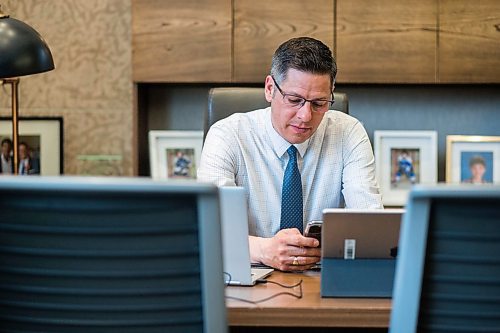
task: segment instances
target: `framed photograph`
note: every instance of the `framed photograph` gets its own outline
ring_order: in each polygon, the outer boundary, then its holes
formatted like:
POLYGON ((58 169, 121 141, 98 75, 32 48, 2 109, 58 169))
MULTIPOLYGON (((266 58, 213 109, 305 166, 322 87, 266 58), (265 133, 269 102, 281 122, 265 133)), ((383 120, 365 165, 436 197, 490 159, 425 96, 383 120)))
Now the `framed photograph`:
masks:
POLYGON ((437 182, 437 131, 375 131, 374 134, 375 141, 374 145, 375 153, 377 179, 381 189, 383 200, 383 204, 389 206, 405 206, 409 191, 412 185, 421 183, 432 184, 437 182))
POLYGON ((196 174, 200 159, 203 142, 203 131, 149 131, 149 138, 151 176, 155 179, 196 179, 196 174))
MULTIPOLYGON (((19 163, 19 174, 38 175, 59 175, 63 173, 63 121, 62 117, 46 117, 42 118, 28 117, 21 117, 19 120, 19 144, 18 151, 19 159, 23 159, 26 163, 19 163)), ((11 118, 0 117, 0 140, 8 139, 12 141, 12 123, 11 118)))
POLYGON ((476 184, 495 183, 500 183, 500 136, 475 136, 453 135, 447 135, 446 158, 446 181, 449 183, 472 183, 476 184))

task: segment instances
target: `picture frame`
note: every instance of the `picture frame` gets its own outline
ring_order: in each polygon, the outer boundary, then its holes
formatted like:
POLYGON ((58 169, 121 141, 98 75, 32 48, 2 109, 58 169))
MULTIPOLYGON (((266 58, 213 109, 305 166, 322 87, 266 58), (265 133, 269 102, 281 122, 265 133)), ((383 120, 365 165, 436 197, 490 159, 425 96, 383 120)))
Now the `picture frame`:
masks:
POLYGON ((500 136, 457 135, 448 135, 446 138, 446 183, 472 183, 476 184, 491 183, 500 183, 500 136))
POLYGON ((150 163, 151 175, 153 179, 196 179, 196 173, 200 160, 203 143, 203 131, 164 131, 154 130, 149 132, 150 163))
MULTIPOLYGON (((19 132, 19 144, 23 142, 28 145, 34 168, 32 173, 28 173, 34 175, 53 176, 62 174, 64 169, 63 152, 63 117, 20 117, 18 122, 19 132)), ((5 117, 0 117, 0 140, 7 138, 12 139, 12 122, 11 118, 5 117)))
POLYGON ((374 132, 374 143, 376 167, 376 173, 382 196, 382 201, 384 205, 401 207, 406 204, 411 187, 415 184, 433 184, 437 183, 437 164, 438 159, 437 148, 437 131, 416 131, 418 130, 407 131, 379 130, 374 132))

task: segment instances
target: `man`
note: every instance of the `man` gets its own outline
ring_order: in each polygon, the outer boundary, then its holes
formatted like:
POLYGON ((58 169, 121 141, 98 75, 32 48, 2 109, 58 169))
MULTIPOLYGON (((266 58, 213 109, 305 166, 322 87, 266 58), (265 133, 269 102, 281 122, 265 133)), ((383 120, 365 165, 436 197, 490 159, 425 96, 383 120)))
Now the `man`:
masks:
POLYGON ((38 160, 30 156, 30 149, 27 143, 21 142, 18 149, 19 157, 19 164, 18 175, 30 175, 39 174, 39 164, 38 160))
POLYGON ((6 138, 2 140, 1 145, 1 158, 0 156, 1 161, 0 166, 0 173, 5 174, 12 174, 13 172, 13 159, 11 155, 12 151, 12 146, 13 148, 12 141, 8 138, 6 138))
POLYGON ((212 182, 219 186, 243 186, 247 192, 249 211, 249 242, 252 262, 258 262, 282 270, 303 270, 311 267, 320 260, 319 242, 315 239, 302 236, 304 222, 321 219, 323 208, 341 207, 345 203, 348 208, 382 208, 381 199, 375 177, 373 152, 365 130, 357 120, 341 112, 329 111, 336 74, 336 66, 330 49, 320 41, 304 37, 289 40, 278 47, 273 57, 271 72, 265 79, 265 99, 272 104, 268 108, 240 114, 234 114, 212 126, 206 137, 198 173, 198 180, 212 182))

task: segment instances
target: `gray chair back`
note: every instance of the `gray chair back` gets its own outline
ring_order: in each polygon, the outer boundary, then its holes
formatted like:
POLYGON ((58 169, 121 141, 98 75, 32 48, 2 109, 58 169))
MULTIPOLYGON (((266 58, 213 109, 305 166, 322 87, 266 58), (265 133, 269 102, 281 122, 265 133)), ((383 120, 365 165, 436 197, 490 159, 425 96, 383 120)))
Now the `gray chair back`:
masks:
POLYGON ((16 177, 0 176, 0 283, 0 332, 30 333, 34 332, 109 333, 184 333, 188 332, 227 333, 226 309, 224 299, 223 272, 219 211, 219 198, 217 188, 208 184, 171 182, 167 184, 148 179, 101 177, 16 177))
POLYGON ((390 333, 443 332, 499 332, 500 324, 500 185, 492 186, 441 185, 434 186, 416 186, 412 188, 403 220, 400 237, 391 313, 390 333))
MULTIPOLYGON (((265 100, 264 88, 244 87, 225 87, 223 88, 214 88, 210 89, 208 97, 208 108, 205 114, 204 125, 204 140, 210 127, 217 121, 227 117, 232 114, 238 112, 246 112, 267 107, 270 104, 265 100)), ((345 93, 334 92, 334 98, 335 102, 331 108, 348 114, 348 99, 345 93)))

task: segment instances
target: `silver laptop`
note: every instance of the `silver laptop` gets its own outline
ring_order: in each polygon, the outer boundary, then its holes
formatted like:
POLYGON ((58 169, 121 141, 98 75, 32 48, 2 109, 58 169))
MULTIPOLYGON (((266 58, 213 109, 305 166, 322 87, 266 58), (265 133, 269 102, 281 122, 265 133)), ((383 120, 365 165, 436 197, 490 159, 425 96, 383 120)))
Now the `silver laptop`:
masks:
POLYGON ((322 257, 331 258, 356 259, 357 258, 394 258, 397 254, 400 225, 404 209, 370 209, 366 210, 348 209, 326 209, 323 211, 322 244, 322 257))
POLYGON ((219 187, 221 215, 222 240, 223 250, 223 260, 225 280, 226 284, 248 286, 255 285, 258 280, 266 277, 273 272, 273 269, 263 268, 251 268, 248 235, 248 217, 246 197, 244 188, 240 187, 219 187))

